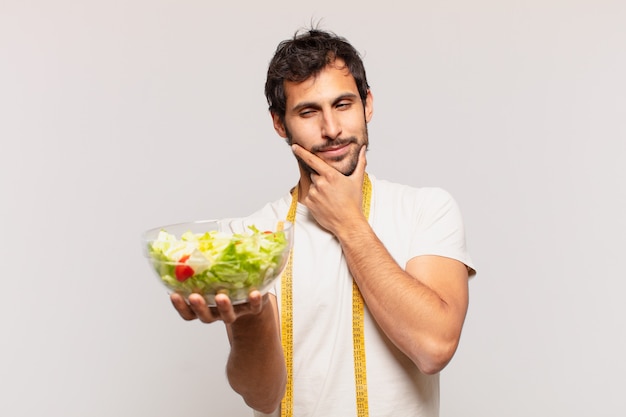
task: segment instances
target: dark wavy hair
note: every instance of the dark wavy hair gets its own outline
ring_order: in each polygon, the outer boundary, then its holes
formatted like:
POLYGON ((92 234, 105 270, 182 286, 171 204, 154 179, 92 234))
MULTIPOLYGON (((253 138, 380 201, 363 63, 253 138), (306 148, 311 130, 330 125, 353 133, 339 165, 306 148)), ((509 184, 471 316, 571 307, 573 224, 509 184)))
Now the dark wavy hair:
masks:
POLYGON ((363 63, 360 54, 346 39, 329 32, 316 29, 310 29, 304 32, 297 31, 292 39, 284 40, 279 44, 269 65, 265 87, 265 92, 270 112, 276 114, 284 121, 286 109, 286 101, 284 85, 284 81, 301 82, 320 73, 327 65, 332 63, 338 58, 344 61, 346 66, 355 80, 361 100, 365 102, 369 88, 363 63))

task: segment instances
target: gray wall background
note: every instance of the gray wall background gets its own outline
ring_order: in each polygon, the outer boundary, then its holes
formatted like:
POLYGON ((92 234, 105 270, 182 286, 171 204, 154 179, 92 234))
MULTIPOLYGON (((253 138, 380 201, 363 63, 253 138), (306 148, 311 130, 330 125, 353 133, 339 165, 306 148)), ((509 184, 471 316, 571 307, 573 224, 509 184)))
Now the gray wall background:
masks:
POLYGON ((626 5, 622 0, 524 1, 457 0, 405 2, 319 1, 311 4, 282 1, 214 3, 194 0, 54 1, 0 1, 0 267, 3 285, 0 306, 0 414, 4 416, 245 416, 249 414, 223 378, 227 346, 223 325, 208 326, 180 321, 141 253, 139 239, 142 230, 171 222, 244 215, 285 193, 298 177, 290 151, 273 131, 263 95, 264 71, 277 43, 313 20, 349 38, 363 54, 375 98, 375 115, 370 127, 369 171, 376 176, 417 186, 443 186, 456 196, 466 219, 469 246, 480 273, 471 283, 471 304, 460 348, 442 377, 442 416, 502 417, 624 415, 625 336, 624 271, 626 115, 626 5))

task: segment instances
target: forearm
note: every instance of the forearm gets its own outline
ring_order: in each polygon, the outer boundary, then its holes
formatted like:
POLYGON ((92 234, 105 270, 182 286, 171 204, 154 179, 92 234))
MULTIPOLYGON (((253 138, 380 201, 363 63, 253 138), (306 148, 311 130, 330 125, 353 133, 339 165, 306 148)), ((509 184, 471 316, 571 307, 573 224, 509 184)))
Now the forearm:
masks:
MULTIPOLYGON (((431 285, 432 277, 426 275, 435 272, 428 269, 407 272, 397 264, 363 218, 363 221, 345 228, 337 234, 351 272, 371 313, 379 325, 392 342, 414 362, 423 373, 438 373, 451 359, 457 347, 466 310, 466 298, 463 294, 448 297, 447 292, 441 291, 431 285)), ((443 276, 449 271, 436 271, 443 276)), ((459 274, 457 269, 450 273, 459 274)), ((458 284, 460 288, 462 293, 462 284, 458 284)))
POLYGON ((284 394, 286 383, 286 369, 280 340, 278 324, 273 311, 273 303, 268 302, 259 315, 241 318, 231 325, 227 325, 231 344, 231 349, 227 364, 227 377, 232 388, 241 395, 246 403, 252 408, 266 413, 270 413, 277 409, 284 394))

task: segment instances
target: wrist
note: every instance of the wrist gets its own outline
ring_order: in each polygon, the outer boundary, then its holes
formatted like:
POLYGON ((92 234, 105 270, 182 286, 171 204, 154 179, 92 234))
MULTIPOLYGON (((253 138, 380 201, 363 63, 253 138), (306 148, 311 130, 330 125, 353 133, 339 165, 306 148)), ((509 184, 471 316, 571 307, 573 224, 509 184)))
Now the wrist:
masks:
POLYGON ((278 332, 276 325, 276 320, 273 313, 272 303, 268 302, 264 302, 261 308, 260 312, 243 315, 239 317, 233 322, 227 325, 234 340, 238 340, 252 338, 256 338, 263 334, 270 332, 278 332))
POLYGON ((341 244, 358 241, 368 235, 372 230, 367 220, 363 214, 359 213, 359 215, 351 216, 348 221, 342 222, 336 230, 335 235, 341 244))

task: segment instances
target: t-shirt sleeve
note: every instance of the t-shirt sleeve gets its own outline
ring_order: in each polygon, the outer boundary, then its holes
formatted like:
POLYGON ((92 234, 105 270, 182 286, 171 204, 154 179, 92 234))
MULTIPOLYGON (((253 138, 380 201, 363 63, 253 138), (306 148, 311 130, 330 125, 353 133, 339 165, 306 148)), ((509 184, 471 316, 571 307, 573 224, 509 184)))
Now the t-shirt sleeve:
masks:
POLYGON ((440 188, 428 188, 417 191, 423 194, 415 199, 414 211, 416 216, 410 248, 411 257, 423 255, 438 255, 458 260, 466 265, 471 276, 475 274, 474 266, 467 249, 465 231, 462 216, 458 205, 454 198, 446 191, 440 188))

